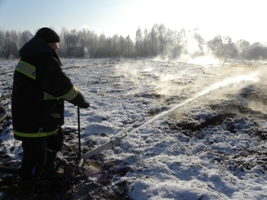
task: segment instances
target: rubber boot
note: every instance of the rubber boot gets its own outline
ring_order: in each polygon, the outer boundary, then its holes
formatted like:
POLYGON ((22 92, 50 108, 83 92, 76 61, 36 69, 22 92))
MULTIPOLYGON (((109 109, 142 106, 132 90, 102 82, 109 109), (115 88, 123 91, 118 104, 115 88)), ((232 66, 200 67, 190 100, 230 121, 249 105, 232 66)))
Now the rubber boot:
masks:
POLYGON ((37 178, 25 179, 21 179, 19 176, 17 180, 18 184, 18 187, 17 196, 19 200, 29 199, 30 200, 35 198, 35 195, 33 191, 34 191, 34 187, 37 181, 37 178))
POLYGON ((45 177, 51 176, 55 171, 56 169, 56 161, 57 151, 47 151, 47 155, 46 164, 44 169, 44 173, 45 177))
POLYGON ((47 159, 44 171, 44 178, 50 180, 55 180, 66 179, 66 176, 63 174, 57 172, 58 166, 59 168, 59 164, 56 160, 57 152, 55 151, 47 151, 47 159))

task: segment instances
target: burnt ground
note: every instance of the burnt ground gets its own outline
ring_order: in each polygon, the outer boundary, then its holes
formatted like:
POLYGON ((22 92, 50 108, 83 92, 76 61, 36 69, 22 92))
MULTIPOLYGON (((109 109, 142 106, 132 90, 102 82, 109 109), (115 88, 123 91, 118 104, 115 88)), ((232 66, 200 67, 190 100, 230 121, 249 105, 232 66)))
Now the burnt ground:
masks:
POLYGON ((211 155, 212 160, 223 166, 234 175, 238 176, 247 172, 257 171, 258 175, 267 174, 267 153, 266 148, 264 148, 267 138, 267 132, 266 125, 267 113, 265 109, 267 105, 266 88, 261 86, 257 87, 249 86, 239 91, 241 92, 233 96, 229 96, 229 100, 210 102, 204 105, 206 110, 210 111, 207 113, 201 113, 192 111, 183 113, 183 117, 168 121, 166 126, 173 132, 181 132, 184 136, 183 140, 188 141, 192 139, 197 139, 210 147, 215 146, 221 142, 227 141, 226 139, 220 140, 220 137, 212 137, 216 134, 217 130, 223 130, 229 134, 228 136, 224 135, 220 135, 223 137, 228 137, 235 141, 240 137, 246 137, 250 142, 255 141, 261 142, 262 146, 256 146, 245 144, 234 149, 233 152, 228 152, 223 149, 206 149, 211 155), (254 156, 255 160, 251 161, 247 159, 254 156))
MULTIPOLYGON (((57 171, 66 175, 66 178, 58 180, 48 180, 40 179, 37 183, 34 191, 36 195, 35 199, 66 200, 76 199, 87 200, 93 199, 110 200, 125 200, 129 199, 127 195, 127 183, 123 181, 115 182, 127 173, 130 169, 124 165, 123 161, 118 160, 108 161, 104 161, 104 157, 101 153, 84 161, 83 167, 77 167, 77 161, 74 160, 58 159, 61 164, 57 171)), ((17 176, 18 168, 20 165, 20 160, 14 161, 15 160, 2 162, 0 169, 0 199, 11 200, 18 198, 16 192, 18 187, 17 184, 17 176)), ((72 156, 76 154, 78 147, 73 145, 69 146, 66 143, 63 148, 63 154, 72 156)), ((77 131, 72 129, 67 129, 65 133, 67 140, 72 137, 71 133, 77 131)), ((0 152, 0 160, 6 160, 5 154, 0 152)))

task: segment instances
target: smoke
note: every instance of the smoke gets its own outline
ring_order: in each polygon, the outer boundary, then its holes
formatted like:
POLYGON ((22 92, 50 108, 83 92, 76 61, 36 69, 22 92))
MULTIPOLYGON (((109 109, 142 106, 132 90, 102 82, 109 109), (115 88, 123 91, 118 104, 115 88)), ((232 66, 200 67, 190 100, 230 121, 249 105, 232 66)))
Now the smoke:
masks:
POLYGON ((190 32, 192 31, 182 31, 180 34, 180 44, 182 47, 180 58, 181 60, 186 61, 190 60, 190 59, 205 55, 207 51, 207 49, 203 39, 201 37, 196 31, 190 32))
POLYGON ((203 65, 222 65, 222 61, 213 55, 210 49, 207 45, 207 43, 201 36, 198 29, 190 30, 183 29, 179 32, 172 32, 169 37, 169 40, 165 41, 163 51, 154 59, 160 60, 164 60, 170 62, 170 61, 190 63, 194 64, 203 65))
POLYGON ((124 63, 115 66, 115 75, 119 77, 121 81, 130 81, 137 85, 138 84, 139 84, 138 78, 140 73, 141 73, 140 69, 139 69, 138 65, 129 63, 124 63))
POLYGON ((221 66, 222 64, 222 63, 219 59, 214 57, 215 56, 210 55, 206 55, 204 56, 197 57, 195 58, 190 58, 192 59, 188 60, 188 63, 192 64, 203 65, 212 65, 221 66))
POLYGON ((90 53, 88 48, 86 47, 84 47, 84 58, 90 58, 90 53))
POLYGON ((252 68, 242 64, 234 63, 221 67, 221 63, 209 57, 202 57, 202 59, 198 58, 188 63, 179 61, 166 62, 158 59, 150 60, 137 61, 130 63, 127 62, 119 64, 115 66, 115 74, 119 79, 122 86, 127 85, 123 82, 132 82, 130 93, 135 95, 145 91, 151 94, 155 94, 161 96, 165 100, 170 97, 179 96, 180 99, 186 99, 194 97, 198 98, 198 97, 207 95, 210 93, 214 93, 215 98, 225 94, 236 93, 248 84, 263 83, 267 81, 266 77, 267 73, 266 67, 261 67, 256 65, 252 68), (201 65, 194 63, 202 63, 201 65), (203 63, 208 63, 210 64, 203 64, 203 63), (146 90, 143 89, 145 86, 146 90))

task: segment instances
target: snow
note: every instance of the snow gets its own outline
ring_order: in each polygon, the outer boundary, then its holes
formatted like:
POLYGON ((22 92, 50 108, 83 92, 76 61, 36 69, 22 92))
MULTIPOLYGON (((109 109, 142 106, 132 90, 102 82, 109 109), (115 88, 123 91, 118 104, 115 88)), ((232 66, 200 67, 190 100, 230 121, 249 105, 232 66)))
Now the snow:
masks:
MULTIPOLYGON (((136 59, 62 59, 64 70, 90 103, 90 109, 81 109, 80 114, 82 133, 82 148, 85 148, 86 141, 90 139, 96 142, 96 147, 104 144, 114 137, 128 134, 118 146, 103 151, 106 160, 119 160, 130 169, 125 176, 114 178, 112 185, 122 181, 127 181, 129 197, 134 200, 193 199, 209 200, 214 199, 233 199, 237 200, 250 199, 267 199, 267 165, 265 156, 266 142, 259 137, 264 135, 266 127, 266 85, 264 65, 255 63, 252 67, 241 64, 225 64, 222 68, 219 61, 208 63, 198 63, 199 59, 189 62, 136 59), (204 125, 211 119, 216 119, 212 123, 204 125), (229 116, 221 119, 220 115, 229 116)), ((1 147, 0 151, 4 152, 14 159, 18 159, 21 155, 20 142, 14 140, 12 133, 12 126, 2 132, 0 139, 1 147)), ((11 92, 12 78, 10 71, 14 70, 17 60, 1 60, 0 65, 0 72, 8 72, 1 76, 1 96, 11 92)), ((77 108, 66 102, 65 111, 65 127, 77 129, 77 108)), ((10 114, 10 98, 1 102, 10 114)))

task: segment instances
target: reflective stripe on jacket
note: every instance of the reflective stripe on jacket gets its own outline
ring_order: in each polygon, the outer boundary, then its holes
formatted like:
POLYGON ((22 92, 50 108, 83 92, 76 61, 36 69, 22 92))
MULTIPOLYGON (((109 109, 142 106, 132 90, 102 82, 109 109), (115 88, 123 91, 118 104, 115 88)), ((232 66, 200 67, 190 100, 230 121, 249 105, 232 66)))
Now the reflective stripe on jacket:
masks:
MULTIPOLYGON (((31 65, 31 64, 24 61, 20 60, 15 70, 25 75, 34 80, 36 79, 36 70, 35 66, 31 65)), ((44 100, 61 99, 68 101, 70 101, 74 99, 78 94, 78 89, 73 85, 71 89, 65 94, 59 97, 55 97, 47 93, 44 93, 44 100)))
POLYGON ((74 99, 78 94, 78 92, 77 88, 73 85, 73 86, 69 91, 69 92, 64 95, 63 95, 59 97, 55 97, 45 92, 44 95, 44 100, 60 99, 67 100, 65 101, 70 101, 74 99))
POLYGON ((14 135, 19 137, 26 138, 40 138, 50 136, 54 134, 59 130, 57 128, 55 131, 47 132, 43 132, 33 133, 35 134, 31 133, 26 133, 20 132, 13 130, 14 135))
POLYGON ((18 64, 17 65, 15 70, 29 77, 30 78, 35 80, 36 78, 36 70, 35 66, 32 65, 26 62, 20 60, 18 64))

